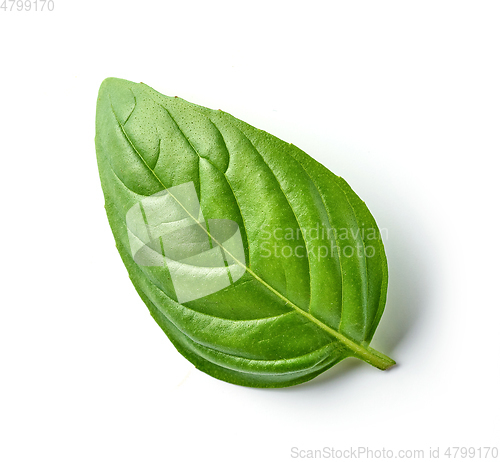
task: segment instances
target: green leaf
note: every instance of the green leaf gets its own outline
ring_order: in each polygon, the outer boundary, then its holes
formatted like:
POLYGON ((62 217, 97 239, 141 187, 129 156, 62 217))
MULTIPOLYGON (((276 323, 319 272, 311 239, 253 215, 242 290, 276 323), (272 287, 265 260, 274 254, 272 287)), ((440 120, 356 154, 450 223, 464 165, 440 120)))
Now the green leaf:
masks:
POLYGON ((160 94, 144 84, 111 78, 102 83, 98 96, 96 126, 96 150, 107 215, 120 254, 135 287, 156 321, 183 355, 202 371, 227 382, 254 387, 284 387, 310 380, 346 357, 355 356, 382 370, 392 366, 395 361, 368 347, 384 310, 387 287, 387 264, 379 230, 367 207, 345 182, 299 149, 245 123, 220 110, 212 110, 160 94))

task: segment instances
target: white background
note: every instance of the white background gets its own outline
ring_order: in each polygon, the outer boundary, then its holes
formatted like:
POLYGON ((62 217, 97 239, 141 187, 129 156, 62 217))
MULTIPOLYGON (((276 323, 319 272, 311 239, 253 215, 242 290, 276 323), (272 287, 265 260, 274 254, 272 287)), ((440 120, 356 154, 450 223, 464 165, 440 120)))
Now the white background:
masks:
POLYGON ((498 388, 500 384, 499 345, 498 159, 500 152, 500 6, 499 2, 393 1, 252 1, 55 1, 54 12, 0 12, 0 92, 2 243, 0 346, 0 461, 26 461, 293 461, 292 450, 359 447, 396 450, 441 448, 441 457, 448 446, 500 446, 498 388), (372 345, 396 359, 399 366, 385 373, 352 358, 305 385, 275 390, 250 389, 221 382, 198 371, 173 348, 134 290, 116 250, 105 214, 93 145, 96 96, 102 79, 111 76, 144 82, 163 93, 216 109, 220 108, 301 148, 345 179, 366 202, 381 228, 389 230, 386 245, 390 269, 388 304, 372 345))

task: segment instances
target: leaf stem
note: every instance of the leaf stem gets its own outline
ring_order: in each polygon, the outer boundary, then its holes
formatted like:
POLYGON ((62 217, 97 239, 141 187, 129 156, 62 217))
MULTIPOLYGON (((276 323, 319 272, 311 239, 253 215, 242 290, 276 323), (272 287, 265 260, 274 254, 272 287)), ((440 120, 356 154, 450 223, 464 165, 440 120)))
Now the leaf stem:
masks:
MULTIPOLYGON (((395 361, 389 357, 368 346, 365 347, 353 341, 334 329, 323 323, 308 312, 306 312, 290 301, 262 279, 249 268, 245 267, 248 272, 271 291, 283 300, 290 306, 302 315, 321 328, 349 348, 354 354, 354 356, 381 370, 386 370, 395 365, 395 361)), ((241 263, 236 260, 235 261, 241 265, 241 263)))
POLYGON ((369 355, 363 357, 359 357, 368 363, 381 370, 386 370, 396 365, 396 362, 391 358, 370 347, 366 347, 366 351, 369 355))

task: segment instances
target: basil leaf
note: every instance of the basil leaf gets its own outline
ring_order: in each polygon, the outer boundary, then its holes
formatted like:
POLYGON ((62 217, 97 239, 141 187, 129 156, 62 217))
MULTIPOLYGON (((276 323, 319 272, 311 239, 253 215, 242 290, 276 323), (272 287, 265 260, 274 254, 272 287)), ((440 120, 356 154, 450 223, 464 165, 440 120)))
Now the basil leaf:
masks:
POLYGON ((144 84, 111 78, 102 83, 98 96, 96 126, 96 150, 107 215, 120 254, 135 287, 156 321, 181 353, 199 369, 221 380, 251 387, 284 387, 308 381, 350 355, 381 369, 388 369, 395 361, 368 347, 384 310, 387 287, 387 264, 380 233, 367 207, 345 182, 299 149, 245 123, 220 110, 212 110, 160 94, 144 84))

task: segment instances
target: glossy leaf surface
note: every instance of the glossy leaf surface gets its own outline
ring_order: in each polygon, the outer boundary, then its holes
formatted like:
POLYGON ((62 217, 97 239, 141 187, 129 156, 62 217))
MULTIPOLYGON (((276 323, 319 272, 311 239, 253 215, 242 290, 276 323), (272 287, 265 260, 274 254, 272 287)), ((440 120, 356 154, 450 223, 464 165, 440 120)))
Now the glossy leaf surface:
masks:
POLYGON ((387 289, 387 265, 379 230, 365 204, 344 181, 299 149, 243 122, 220 110, 212 110, 160 94, 146 85, 113 78, 104 80, 99 92, 96 123, 96 150, 107 215, 121 256, 136 289, 155 319, 181 353, 199 369, 221 380, 252 387, 284 387, 307 381, 349 356, 355 356, 381 369, 389 368, 395 361, 368 347, 384 309, 387 289))

